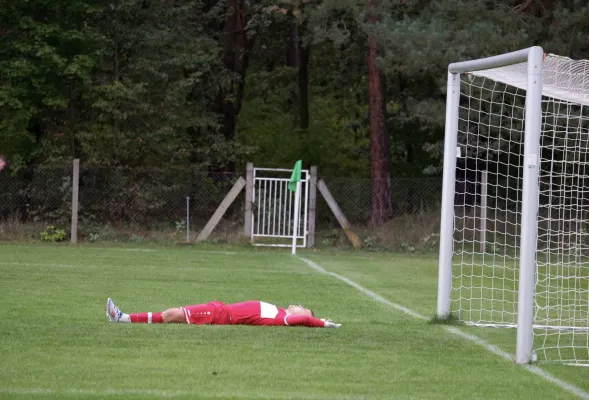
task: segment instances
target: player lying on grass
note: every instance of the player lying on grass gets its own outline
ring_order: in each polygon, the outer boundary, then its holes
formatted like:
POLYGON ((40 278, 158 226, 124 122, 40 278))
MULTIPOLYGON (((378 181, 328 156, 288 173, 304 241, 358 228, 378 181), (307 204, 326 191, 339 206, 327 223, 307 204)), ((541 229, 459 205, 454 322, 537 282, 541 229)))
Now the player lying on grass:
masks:
POLYGON ((149 312, 130 314, 124 314, 113 302, 109 297, 106 305, 106 314, 111 322, 142 323, 183 323, 201 325, 207 324, 216 325, 245 325, 268 326, 296 326, 338 328, 342 324, 336 324, 329 320, 316 318, 312 311, 301 306, 291 305, 286 309, 260 301, 249 301, 230 304, 226 304, 219 301, 213 301, 208 303, 171 308, 164 311, 155 313, 149 312))

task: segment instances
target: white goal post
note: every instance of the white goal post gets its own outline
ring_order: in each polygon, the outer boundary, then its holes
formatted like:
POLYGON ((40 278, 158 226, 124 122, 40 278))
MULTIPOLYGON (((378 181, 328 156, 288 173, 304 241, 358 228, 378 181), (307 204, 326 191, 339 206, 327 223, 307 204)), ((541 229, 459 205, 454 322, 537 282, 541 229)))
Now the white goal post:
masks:
POLYGON ((438 287, 437 317, 443 319, 453 315, 473 326, 517 327, 516 363, 523 364, 537 359, 586 365, 589 361, 589 225, 589 170, 589 63, 545 53, 539 46, 488 58, 449 64, 448 73, 438 287))

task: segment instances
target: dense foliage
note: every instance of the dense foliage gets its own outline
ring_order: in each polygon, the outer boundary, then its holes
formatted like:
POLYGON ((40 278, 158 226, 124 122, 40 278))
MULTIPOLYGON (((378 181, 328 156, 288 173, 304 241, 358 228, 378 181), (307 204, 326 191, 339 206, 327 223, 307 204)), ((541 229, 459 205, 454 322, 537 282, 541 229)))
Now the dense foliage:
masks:
POLYGON ((117 166, 190 166, 212 171, 241 171, 248 160, 266 166, 288 166, 301 157, 307 165, 318 165, 322 174, 372 178, 373 224, 381 224, 391 213, 391 204, 386 197, 389 176, 413 177, 439 174, 442 148, 446 69, 447 62, 505 52, 540 44, 547 51, 575 58, 589 58, 589 5, 580 0, 281 0, 3 0, 0 10, 0 154, 6 154, 13 171, 27 165, 80 158, 85 165, 117 166))

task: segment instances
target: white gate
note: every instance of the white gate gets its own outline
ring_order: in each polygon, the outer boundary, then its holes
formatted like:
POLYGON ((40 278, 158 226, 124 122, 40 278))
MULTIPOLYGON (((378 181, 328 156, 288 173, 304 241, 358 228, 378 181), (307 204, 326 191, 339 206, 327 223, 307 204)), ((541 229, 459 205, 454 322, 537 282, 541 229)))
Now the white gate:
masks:
POLYGON ((301 194, 299 212, 299 223, 295 233, 294 226, 295 200, 295 192, 289 190, 288 185, 292 171, 290 169, 253 168, 252 219, 251 243, 258 246, 291 247, 294 233, 296 237, 296 246, 304 248, 307 244, 308 224, 309 171, 301 170, 301 194))

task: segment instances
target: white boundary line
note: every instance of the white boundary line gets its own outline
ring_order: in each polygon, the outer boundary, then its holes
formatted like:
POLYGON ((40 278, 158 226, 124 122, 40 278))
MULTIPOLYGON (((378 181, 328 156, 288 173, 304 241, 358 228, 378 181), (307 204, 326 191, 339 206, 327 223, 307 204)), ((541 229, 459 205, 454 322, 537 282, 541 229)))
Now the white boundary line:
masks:
MULTIPOLYGON (((88 249, 98 251, 134 252, 158 252, 168 250, 176 250, 181 248, 172 246, 156 248, 145 248, 123 247, 111 247, 105 246, 105 247, 86 245, 80 245, 69 249, 76 249, 74 250, 83 249, 88 249)), ((251 251, 232 251, 210 250, 202 250, 192 249, 191 252, 204 253, 217 254, 230 255, 252 253, 251 251)), ((29 248, 37 246, 35 245, 1 244, 0 247, 5 248, 29 248)), ((61 249, 67 248, 68 247, 45 245, 44 248, 61 249)))
MULTIPOLYGON (((147 389, 127 389, 123 388, 119 389, 114 388, 101 390, 99 389, 77 389, 73 388, 67 389, 35 388, 13 387, 0 387, 0 394, 5 394, 19 396, 43 396, 56 395, 64 397, 79 397, 90 396, 94 397, 98 396, 102 397, 115 396, 145 396, 158 398, 197 397, 202 394, 207 398, 222 398, 247 399, 280 399, 291 398, 291 395, 287 394, 281 395, 256 393, 258 394, 245 394, 238 392, 223 392, 204 394, 197 391, 174 391, 147 389)), ((296 398, 311 400, 334 400, 336 397, 327 395, 313 394, 300 394, 296 398)), ((337 396, 338 400, 355 400, 363 397, 343 396, 337 396)))
MULTIPOLYGON (((332 272, 326 270, 311 260, 301 257, 296 257, 305 263, 316 272, 333 277, 353 287, 378 302, 384 304, 413 317, 422 320, 427 320, 428 318, 399 304, 394 303, 349 279, 342 275, 332 272)), ((535 374, 582 399, 589 400, 589 394, 582 389, 553 376, 548 372, 535 365, 528 364, 522 367, 535 374)), ((447 331, 477 344, 483 347, 490 352, 503 358, 514 363, 514 357, 508 353, 480 338, 474 335, 468 334, 453 326, 444 326, 447 331)))
MULTIPOLYGON (((147 248, 124 248, 106 247, 102 248, 98 247, 96 249, 103 251, 107 251, 130 252, 156 252, 171 249, 176 249, 174 248, 168 248, 162 247, 161 249, 147 248)), ((224 255, 234 255, 240 253, 235 251, 229 251, 207 250, 190 250, 197 253, 219 254, 224 255)), ((245 253, 247 252, 242 252, 245 253)))

